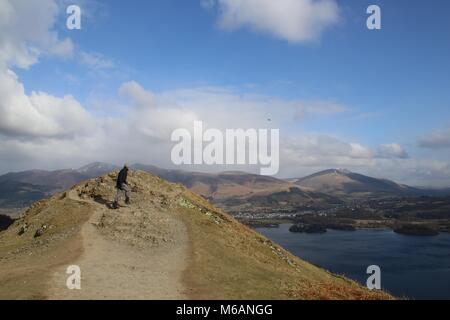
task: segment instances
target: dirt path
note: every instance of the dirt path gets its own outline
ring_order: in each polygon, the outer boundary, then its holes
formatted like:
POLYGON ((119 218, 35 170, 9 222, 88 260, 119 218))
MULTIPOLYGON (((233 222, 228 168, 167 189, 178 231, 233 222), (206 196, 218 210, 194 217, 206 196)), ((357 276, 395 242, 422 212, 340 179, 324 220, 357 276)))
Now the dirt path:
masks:
POLYGON ((73 261, 72 265, 78 265, 81 269, 81 290, 69 290, 66 286, 67 277, 66 270, 67 266, 61 267, 53 274, 48 293, 48 299, 181 299, 186 298, 181 280, 182 274, 186 268, 188 248, 188 238, 185 226, 175 215, 166 214, 142 208, 137 204, 128 208, 124 207, 117 210, 110 210, 105 206, 90 200, 82 200, 75 193, 71 192, 68 197, 78 201, 88 201, 95 209, 88 222, 82 227, 81 234, 83 253, 77 261, 73 261), (144 218, 148 220, 157 219, 165 219, 172 232, 170 241, 147 247, 134 246, 122 241, 121 234, 132 227, 140 228, 144 218), (100 231, 98 227, 105 218, 115 219, 115 229, 112 236, 100 231))

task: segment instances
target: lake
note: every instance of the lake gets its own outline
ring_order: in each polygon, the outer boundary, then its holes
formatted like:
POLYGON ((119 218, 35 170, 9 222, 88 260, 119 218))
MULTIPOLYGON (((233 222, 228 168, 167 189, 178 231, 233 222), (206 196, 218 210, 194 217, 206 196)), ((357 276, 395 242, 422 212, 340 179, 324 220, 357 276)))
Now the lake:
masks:
POLYGON ((417 299, 450 299, 450 234, 442 233, 437 236, 426 237, 418 236, 408 236, 397 234, 390 230, 372 230, 340 231, 329 230, 323 234, 290 233, 288 229, 292 224, 282 224, 277 228, 255 228, 259 232, 299 257, 309 262, 324 268, 334 273, 342 274, 365 285, 368 276, 365 271, 369 265, 378 265, 381 269, 381 284, 384 289, 396 296, 417 299))

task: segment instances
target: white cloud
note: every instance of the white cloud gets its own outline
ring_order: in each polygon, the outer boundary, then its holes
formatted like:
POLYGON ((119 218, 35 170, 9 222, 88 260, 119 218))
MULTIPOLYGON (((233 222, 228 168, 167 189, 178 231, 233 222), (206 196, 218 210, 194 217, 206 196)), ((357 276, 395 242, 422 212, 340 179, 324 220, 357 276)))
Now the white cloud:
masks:
POLYGON ((338 138, 323 134, 318 134, 306 133, 288 137, 282 143, 285 154, 286 161, 294 165, 311 167, 350 167, 371 165, 375 159, 388 159, 405 158, 405 153, 399 144, 380 145, 373 148, 354 142, 347 142, 338 138), (380 150, 384 150, 383 154, 380 150))
POLYGON ((129 107, 126 113, 126 120, 132 124, 135 131, 149 139, 155 139, 162 142, 169 143, 171 132, 178 128, 189 128, 198 117, 193 110, 181 107, 176 104, 171 105, 163 101, 158 101, 159 99, 155 94, 150 91, 146 90, 136 82, 132 81, 123 84, 118 91, 120 95, 128 99, 129 107))
POLYGON ((1 98, 0 103, 0 134, 19 136, 48 137, 55 137, 68 135, 81 134, 87 130, 92 124, 92 120, 90 116, 80 104, 71 96, 55 97, 43 92, 33 92, 30 96, 26 95, 23 85, 19 82, 15 73, 10 70, 0 72, 0 94, 1 98))
POLYGON ((153 93, 144 89, 141 85, 134 81, 130 81, 122 84, 119 90, 119 94, 124 97, 132 100, 135 105, 140 108, 150 108, 154 107, 155 103, 155 97, 153 93))
POLYGON ((65 58, 65 57, 69 57, 73 56, 74 46, 72 42, 69 38, 65 38, 65 39, 56 43, 51 47, 49 51, 51 54, 65 58))
POLYGON ((0 5, 0 78, 0 134, 18 137, 24 136, 37 138, 44 137, 58 137, 82 134, 93 124, 90 116, 85 110, 72 96, 56 97, 43 92, 33 92, 29 95, 26 94, 24 87, 10 67, 14 66, 22 68, 27 68, 38 61, 40 54, 51 54, 61 56, 68 56, 72 54, 73 44, 69 39, 59 40, 56 32, 52 31, 58 7, 55 1, 47 0, 38 1, 18 0, 11 1, 1 0, 0 5))
MULTIPOLYGON (((232 30, 243 27, 247 27, 255 31, 268 33, 278 38, 294 43, 308 42, 317 40, 326 29, 336 24, 339 20, 340 16, 338 4, 335 0, 232 0, 216 0, 216 4, 220 13, 219 20, 219 26, 228 30, 232 30)), ((203 1, 202 4, 211 7, 211 1, 203 1)))
POLYGON ((438 131, 426 136, 419 139, 418 144, 419 146, 423 148, 434 149, 446 149, 450 148, 450 129, 448 129, 444 130, 438 131))
POLYGON ((54 0, 2 0, 0 3, 0 65, 3 69, 6 65, 14 65, 23 68, 27 68, 36 62, 42 53, 46 53, 64 56, 72 55, 73 45, 70 39, 60 40, 56 32, 51 30, 55 21, 58 10, 58 6, 54 0))
POLYGON ((393 143, 389 144, 383 144, 378 146, 376 150, 376 154, 378 158, 388 158, 386 159, 393 158, 408 158, 408 154, 402 147, 402 146, 396 143, 393 143))
POLYGON ((339 105, 334 102, 322 101, 304 101, 297 99, 282 99, 275 97, 266 95, 249 93, 237 93, 229 88, 205 87, 181 89, 162 93, 160 97, 161 102, 168 105, 177 105, 186 110, 190 110, 194 112, 198 115, 200 120, 207 120, 209 126, 215 128, 224 129, 231 126, 233 128, 264 128, 268 127, 277 128, 281 128, 288 123, 293 124, 306 118, 313 116, 329 116, 341 113, 348 109, 343 106, 339 105))
MULTIPOLYGON (((191 129, 194 120, 203 120, 205 127, 224 128, 264 128, 273 126, 281 128, 281 146, 280 151, 281 169, 280 174, 285 177, 301 176, 315 171, 332 167, 344 168, 381 177, 387 177, 414 184, 435 183, 443 185, 450 180, 450 167, 446 162, 422 161, 405 158, 406 153, 400 145, 394 143, 370 147, 357 142, 350 142, 324 134, 312 133, 287 132, 283 131, 286 120, 296 109, 290 101, 248 94, 244 95, 234 93, 230 90, 217 88, 195 88, 155 93, 147 90, 134 81, 123 84, 118 91, 119 95, 125 99, 117 115, 113 117, 107 116, 93 118, 91 114, 86 116, 95 124, 88 127, 82 127, 86 121, 78 121, 79 127, 69 119, 77 118, 81 119, 86 111, 74 101, 73 115, 66 119, 56 116, 46 110, 41 113, 43 126, 36 129, 27 129, 29 134, 38 132, 39 139, 20 139, 13 135, 0 137, 2 169, 9 168, 25 169, 38 167, 49 168, 74 167, 94 160, 119 163, 124 161, 150 163, 166 167, 173 167, 170 160, 170 151, 173 145, 170 141, 170 133, 177 128, 191 129), (42 135, 42 133, 53 134, 63 132, 58 124, 65 124, 64 128, 75 134, 55 137, 42 135), (273 111, 275 102, 274 120, 267 123, 267 112, 273 111), (83 128, 90 134, 81 134, 83 128)), ((236 170, 258 171, 257 167, 224 167, 197 166, 183 168, 187 170, 209 171, 236 170)), ((37 108, 48 104, 44 99, 61 103, 63 101, 43 95, 41 103, 33 100, 37 108)), ((30 124, 40 124, 35 120, 30 120, 30 124)), ((16 130, 26 130, 18 124, 16 130)))

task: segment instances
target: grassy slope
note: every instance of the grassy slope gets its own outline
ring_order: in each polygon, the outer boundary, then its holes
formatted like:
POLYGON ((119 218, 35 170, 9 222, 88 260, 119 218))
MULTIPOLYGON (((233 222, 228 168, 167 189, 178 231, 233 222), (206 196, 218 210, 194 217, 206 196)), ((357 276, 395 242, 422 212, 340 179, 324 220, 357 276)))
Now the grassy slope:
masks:
POLYGON ((83 223, 88 219, 90 212, 88 204, 76 202, 66 198, 59 200, 57 195, 50 199, 38 201, 27 212, 26 216, 21 220, 16 222, 7 230, 0 234, 0 299, 45 299, 46 285, 53 270, 61 265, 67 265, 82 253, 81 243, 78 233, 83 223), (43 222, 53 227, 41 237, 34 238, 34 231, 42 226, 43 222), (29 231, 20 236, 18 234, 20 227, 26 222, 29 226, 29 231))
POLYGON ((186 189, 183 197, 188 201, 181 201, 181 217, 188 227, 192 246, 190 267, 185 276, 187 287, 192 289, 189 293, 193 299, 389 299, 393 297, 381 292, 372 292, 354 282, 343 277, 337 276, 304 261, 294 256, 266 238, 238 222, 228 215, 216 209, 206 201, 186 189))

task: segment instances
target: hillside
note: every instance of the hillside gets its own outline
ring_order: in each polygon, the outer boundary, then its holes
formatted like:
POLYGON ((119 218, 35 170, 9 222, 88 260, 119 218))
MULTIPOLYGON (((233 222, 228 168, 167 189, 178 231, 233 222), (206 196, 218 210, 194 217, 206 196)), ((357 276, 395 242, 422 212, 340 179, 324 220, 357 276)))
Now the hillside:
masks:
POLYGON ((32 203, 45 197, 49 196, 53 191, 50 187, 38 185, 15 181, 9 181, 6 183, 0 183, 0 208, 8 208, 27 207, 32 203))
POLYGON ((426 190, 421 190, 394 182, 386 179, 379 179, 370 177, 360 174, 351 172, 347 170, 337 169, 329 169, 302 178, 290 180, 297 185, 309 188, 324 193, 340 197, 373 197, 394 196, 417 195, 422 193, 426 193, 426 190))
POLYGON ((117 173, 113 173, 81 183, 64 192, 33 204, 24 215, 5 231, 0 233, 0 298, 65 299, 96 299, 117 298, 162 299, 184 298, 207 299, 386 299, 391 297, 381 292, 372 292, 345 278, 336 276, 299 259, 267 239, 238 222, 183 186, 169 183, 153 175, 139 171, 133 171, 128 179, 132 188, 132 205, 115 210, 109 209, 110 200, 114 195, 114 180, 117 173), (65 286, 67 265, 80 265, 82 272, 82 290, 68 290, 65 286))
POLYGON ((252 194, 244 196, 236 196, 214 201, 215 205, 232 213, 245 213, 261 215, 267 213, 296 213, 300 211, 315 209, 328 209, 344 203, 339 198, 322 193, 316 192, 299 187, 294 186, 285 191, 273 192, 265 194, 261 193, 252 194))
POLYGON ((27 171, 10 173, 0 176, 0 184, 4 184, 12 181, 24 183, 31 185, 38 186, 45 186, 48 190, 59 191, 63 190, 89 177, 75 170, 67 169, 63 170, 48 171, 44 170, 29 170, 27 171))

